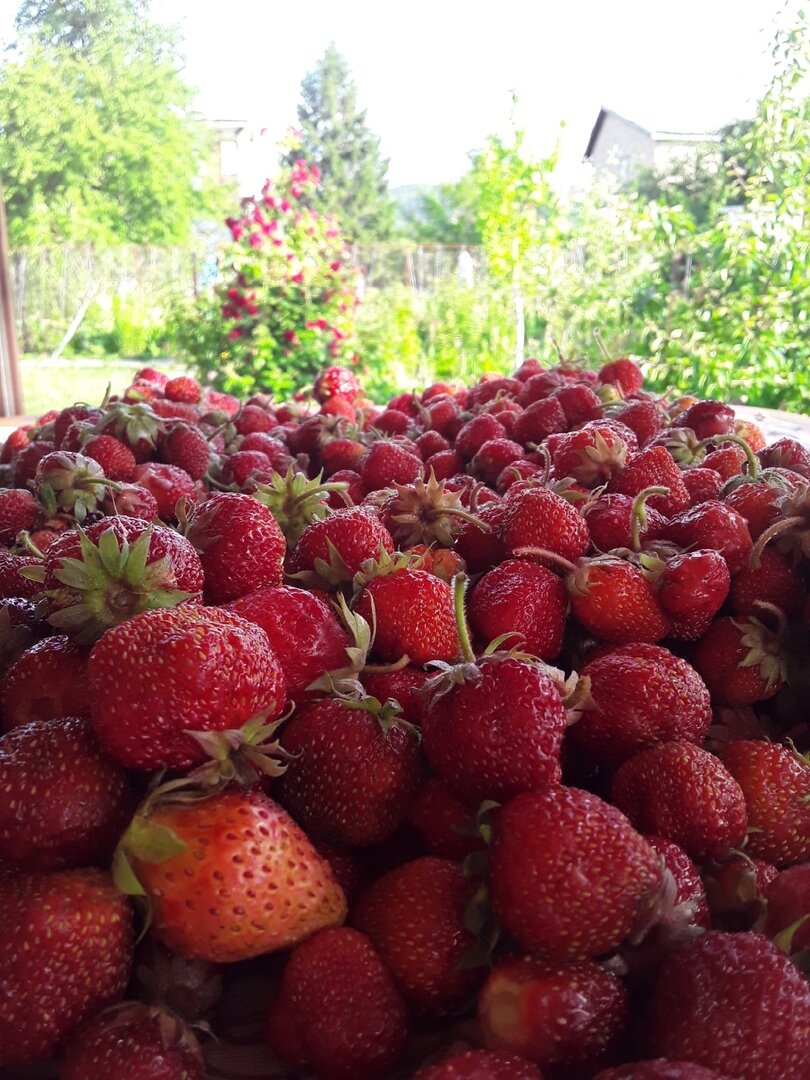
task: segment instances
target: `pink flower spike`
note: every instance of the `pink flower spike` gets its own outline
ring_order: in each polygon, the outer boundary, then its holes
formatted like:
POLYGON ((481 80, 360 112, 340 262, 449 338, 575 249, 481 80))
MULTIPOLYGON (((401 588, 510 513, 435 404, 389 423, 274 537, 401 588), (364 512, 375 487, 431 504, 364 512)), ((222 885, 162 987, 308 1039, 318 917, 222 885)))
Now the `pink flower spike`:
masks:
POLYGON ((262 244, 262 234, 258 232, 253 232, 250 236, 250 243, 251 247, 255 248, 259 248, 262 244))

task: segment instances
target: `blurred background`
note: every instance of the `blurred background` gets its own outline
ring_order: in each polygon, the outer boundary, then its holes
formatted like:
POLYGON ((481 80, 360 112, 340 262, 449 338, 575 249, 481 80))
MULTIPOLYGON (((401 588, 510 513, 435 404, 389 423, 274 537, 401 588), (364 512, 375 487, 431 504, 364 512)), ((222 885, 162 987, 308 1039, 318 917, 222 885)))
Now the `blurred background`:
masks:
POLYGON ((263 389, 285 397, 306 387, 324 362, 352 364, 376 398, 436 380, 509 370, 525 356, 602 359, 593 330, 609 355, 641 357, 650 384, 800 412, 810 399, 810 253, 808 207, 810 164, 810 32, 799 3, 770 0, 678 4, 573 0, 566 5, 414 3, 386 11, 358 0, 290 6, 245 0, 233 9, 178 0, 26 0, 0 6, 0 172, 8 229, 8 261, 26 413, 38 413, 69 400, 100 400, 109 381, 119 388, 144 361, 172 371, 191 371, 229 392, 263 389))

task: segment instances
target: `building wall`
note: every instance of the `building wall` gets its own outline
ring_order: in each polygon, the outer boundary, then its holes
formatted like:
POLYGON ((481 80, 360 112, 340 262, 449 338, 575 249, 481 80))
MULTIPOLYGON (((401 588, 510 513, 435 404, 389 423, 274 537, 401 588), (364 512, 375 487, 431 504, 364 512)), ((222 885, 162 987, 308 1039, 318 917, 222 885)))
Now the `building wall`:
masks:
POLYGON ((607 113, 604 118, 590 156, 590 160, 597 172, 610 172, 617 176, 619 180, 626 180, 642 167, 653 165, 654 145, 651 135, 615 115, 607 113))

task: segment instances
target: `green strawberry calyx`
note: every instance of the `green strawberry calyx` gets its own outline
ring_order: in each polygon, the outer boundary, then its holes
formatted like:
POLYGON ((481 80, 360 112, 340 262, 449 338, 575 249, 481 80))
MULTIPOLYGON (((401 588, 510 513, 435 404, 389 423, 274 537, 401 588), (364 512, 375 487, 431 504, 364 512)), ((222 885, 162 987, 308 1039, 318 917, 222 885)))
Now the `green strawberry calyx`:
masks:
POLYGON ((257 483, 252 495, 269 509, 284 534, 290 548, 294 546, 306 526, 329 515, 332 511, 327 500, 332 493, 344 494, 349 488, 346 482, 322 482, 322 471, 315 479, 309 479, 306 474, 290 466, 283 476, 274 470, 268 483, 257 483))

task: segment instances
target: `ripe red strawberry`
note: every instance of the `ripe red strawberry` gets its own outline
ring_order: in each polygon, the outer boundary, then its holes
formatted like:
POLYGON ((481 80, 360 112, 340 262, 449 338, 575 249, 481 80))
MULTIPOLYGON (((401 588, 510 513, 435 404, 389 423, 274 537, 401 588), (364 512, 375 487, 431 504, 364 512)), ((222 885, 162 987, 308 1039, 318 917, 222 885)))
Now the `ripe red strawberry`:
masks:
POLYGON ((506 431, 495 415, 484 413, 474 417, 465 423, 457 434, 455 442, 455 450, 467 460, 472 459, 484 443, 492 439, 506 438, 506 431))
POLYGON ((264 630, 284 673, 288 696, 294 698, 302 694, 311 683, 325 672, 346 666, 346 649, 350 644, 350 639, 326 601, 320 595, 289 586, 279 585, 263 587, 227 605, 226 609, 259 626, 264 630))
POLYGON ((93 649, 88 666, 93 725, 106 751, 128 768, 147 769, 170 768, 182 770, 206 760, 206 752, 187 731, 216 732, 239 728, 261 711, 269 722, 281 714, 286 698, 283 673, 263 630, 231 612, 215 608, 182 607, 144 612, 107 631, 93 649))
POLYGON ((654 486, 669 488, 669 495, 656 495, 649 499, 649 506, 667 517, 671 517, 687 509, 691 505, 691 500, 682 478, 681 472, 669 452, 662 446, 652 445, 640 451, 619 471, 614 473, 609 482, 609 491, 634 497, 647 487, 654 486))
POLYGON ((430 854, 460 861, 473 851, 481 849, 483 843, 476 827, 475 814, 470 808, 452 794, 444 783, 437 778, 432 777, 424 782, 412 802, 407 821, 420 833, 430 854))
POLYGON ((0 740, 0 859, 24 871, 42 872, 107 863, 134 807, 127 779, 121 767, 103 754, 88 720, 64 718, 19 726, 0 740))
POLYGON ((291 947, 322 928, 341 924, 346 914, 345 898, 325 860, 318 855, 303 832, 277 804, 260 792, 232 790, 201 800, 187 802, 155 799, 145 802, 122 839, 116 859, 116 878, 120 886, 137 893, 139 886, 149 898, 153 914, 151 932, 161 942, 183 957, 218 962, 231 962, 291 947))
MULTIPOLYGON (((632 532, 634 499, 625 495, 607 493, 584 505, 582 514, 590 532, 592 545, 598 551, 607 552, 617 548, 632 548, 633 544, 632 532)), ((666 521, 662 514, 644 505, 644 521, 639 523, 639 539, 642 544, 656 539, 666 521)))
POLYGON ((470 624, 475 633, 486 644, 505 634, 512 635, 505 644, 507 648, 519 647, 544 660, 554 660, 562 649, 568 603, 566 588, 559 577, 544 567, 524 560, 506 560, 479 579, 471 596, 469 607, 470 624))
POLYGON ((42 589, 41 582, 36 581, 22 575, 21 571, 28 567, 41 567, 41 559, 32 555, 17 555, 0 549, 0 598, 32 598, 38 595, 42 589))
POLYGON ((758 452, 758 457, 764 469, 773 467, 789 469, 810 480, 810 450, 797 440, 790 438, 781 438, 770 444, 758 452))
POLYGON ((360 464, 358 470, 367 491, 374 491, 389 487, 395 483, 408 484, 423 476, 424 467, 421 458, 394 442, 381 440, 373 444, 360 464))
POLYGON ((386 435, 392 436, 405 434, 411 426, 411 416, 397 409, 387 408, 374 419, 374 427, 379 431, 386 435))
POLYGON ((238 434, 248 436, 254 433, 260 433, 272 430, 278 426, 278 422, 272 413, 258 404, 246 403, 234 417, 234 428, 238 434))
POLYGON ((470 462, 469 469, 474 476, 493 487, 500 474, 505 468, 523 457, 523 447, 518 443, 508 438, 494 438, 486 441, 478 450, 470 462))
POLYGON ((725 601, 729 592, 731 577, 728 565, 720 552, 709 549, 688 552, 668 558, 658 579, 658 601, 666 616, 673 621, 668 635, 676 640, 691 641, 702 637, 725 601))
POLYGON ((590 680, 589 699, 570 736, 575 744, 593 763, 609 768, 620 764, 641 750, 657 744, 678 739, 701 744, 706 736, 712 717, 709 693, 699 675, 686 661, 663 648, 652 644, 631 644, 605 651, 581 668, 581 678, 590 680))
POLYGON ((571 429, 587 422, 601 419, 602 415, 601 400, 591 387, 580 382, 574 382, 552 391, 551 397, 559 402, 564 411, 568 428, 571 429))
POLYGON ((623 763, 614 775, 611 788, 611 799, 641 832, 659 835, 677 843, 697 862, 710 858, 721 858, 742 843, 748 827, 745 799, 741 787, 719 759, 691 742, 671 741, 642 751, 623 763))
POLYGON ((133 944, 132 919, 129 901, 118 892, 107 874, 93 868, 49 874, 0 874, 0 910, 4 911, 0 934, 0 969, 3 973, 3 991, 0 995, 0 1062, 5 1066, 27 1064, 52 1057, 64 1039, 82 1020, 122 996, 129 977, 133 944))
POLYGON ((336 511, 321 520, 313 522, 304 529, 290 555, 289 568, 291 574, 297 575, 309 585, 332 590, 352 581, 364 562, 377 559, 382 551, 390 554, 394 549, 393 539, 381 522, 365 508, 352 507, 336 511))
POLYGON ((203 503, 193 507, 188 515, 185 528, 187 538, 200 554, 205 580, 205 596, 209 603, 220 604, 235 600, 265 586, 275 586, 281 584, 286 544, 283 534, 269 509, 248 494, 215 492, 203 503))
POLYGON ((611 413, 613 418, 628 427, 635 433, 640 447, 644 447, 663 430, 665 417, 664 413, 659 403, 653 400, 631 400, 611 413))
POLYGON ((406 654, 413 665, 422 665, 432 660, 453 661, 459 656, 460 647, 454 612, 452 590, 449 584, 428 572, 404 567, 372 577, 363 587, 356 605, 356 612, 375 628, 373 651, 382 661, 395 662, 406 654))
POLYGON ((455 541, 454 548, 463 559, 471 573, 481 572, 495 565, 506 557, 500 534, 500 530, 510 510, 510 504, 496 496, 496 501, 489 502, 476 510, 475 515, 480 523, 484 524, 485 530, 473 523, 465 522, 455 541))
POLYGON ((706 892, 700 872, 695 864, 680 845, 671 840, 655 835, 645 835, 647 842, 660 855, 666 869, 673 877, 675 888, 672 903, 675 910, 680 909, 678 921, 686 921, 687 925, 698 926, 708 929, 711 924, 711 919, 706 892))
POLYGON ((643 384, 643 375, 637 364, 629 358, 621 358, 616 360, 609 361, 602 365, 597 374, 597 382, 602 385, 611 384, 619 387, 623 397, 628 397, 638 392, 643 384))
POLYGON ((497 375, 493 373, 485 373, 469 391, 468 402, 469 406, 484 405, 491 401, 505 397, 515 397, 520 391, 523 385, 517 380, 510 377, 497 375))
POLYGON ((607 555, 583 561, 569 573, 566 583, 570 597, 573 614, 587 630, 602 641, 619 645, 635 642, 655 643, 666 636, 670 627, 670 622, 663 612, 654 587, 639 567, 624 559, 607 555))
MULTIPOLYGON (((183 470, 194 480, 201 480, 208 470, 211 456, 210 443, 198 428, 183 423, 170 426, 160 444, 160 456, 162 461, 183 470)), ((114 479, 129 479, 129 477, 114 477, 114 479)))
POLYGON ((82 643, 92 643, 107 629, 145 610, 199 601, 203 583, 203 571, 200 560, 189 541, 172 530, 161 525, 150 525, 139 519, 121 516, 98 520, 83 533, 76 530, 66 532, 49 547, 44 560, 44 588, 46 592, 48 620, 53 626, 66 631, 82 643))
POLYGON ((240 450, 230 454, 222 460, 220 475, 221 483, 231 488, 250 493, 254 491, 257 483, 269 480, 273 471, 270 457, 261 450, 240 450))
POLYGON ((516 1053, 545 1069, 588 1066, 592 1069, 615 1051, 629 1019, 627 992, 617 976, 588 961, 565 965, 550 964, 532 957, 514 957, 501 962, 493 969, 479 995, 478 1018, 487 1048, 516 1053))
POLYGON ((425 752, 432 768, 454 795, 473 806, 488 798, 502 801, 522 792, 559 784, 561 777, 560 750, 566 727, 566 712, 556 685, 540 666, 501 654, 494 654, 475 663, 469 660, 437 679, 422 725, 425 752))
POLYGON ((154 451, 164 427, 164 422, 146 401, 138 401, 132 404, 117 402, 109 406, 97 424, 97 433, 113 434, 129 447, 139 462, 145 462, 154 451))
POLYGON ((757 482, 742 483, 726 494, 724 498, 725 505, 736 512, 745 520, 752 538, 756 540, 772 525, 780 518, 780 501, 785 493, 786 485, 777 482, 775 477, 769 480, 763 472, 757 482))
POLYGON ((360 694, 348 700, 327 697, 302 707, 284 727, 283 748, 290 756, 278 789, 280 802, 309 833, 345 847, 364 846, 382 843, 400 826, 421 780, 421 764, 417 732, 397 721, 398 709, 383 705, 375 698, 360 694))
POLYGON ((762 931, 769 937, 782 939, 778 942, 790 956, 810 946, 810 861, 782 870, 768 886, 766 894, 767 908, 767 919, 762 931))
POLYGON ((140 485, 120 483, 116 489, 109 489, 105 495, 100 507, 103 514, 109 516, 126 516, 138 518, 147 522, 156 521, 158 517, 158 508, 157 501, 150 491, 140 485))
POLYGON ((30 491, 20 488, 0 489, 0 544, 12 545, 21 531, 29 531, 35 528, 40 512, 33 495, 30 491))
POLYGON ((501 537, 505 551, 511 556, 520 555, 522 549, 531 547, 550 551, 568 560, 575 560, 586 553, 589 542, 588 528, 580 513, 565 499, 548 489, 537 487, 521 491, 508 499, 508 510, 502 526, 501 537))
POLYGON ((725 481, 742 475, 747 461, 745 451, 737 444, 725 444, 709 452, 703 460, 702 467, 716 471, 721 477, 725 481))
POLYGON ((531 402, 516 419, 511 436, 525 446, 541 444, 550 434, 564 432, 568 428, 564 411, 559 401, 552 397, 531 402))
POLYGON ((363 670, 359 675, 366 692, 384 702, 389 699, 395 700, 402 707, 402 719, 421 728, 426 706, 426 696, 422 691, 432 674, 408 664, 404 667, 388 671, 363 670))
POLYGON ((125 1076, 132 1080, 204 1080, 204 1063, 201 1049, 191 1029, 178 1017, 162 1006, 152 1006, 136 1002, 127 1002, 100 1013, 73 1034, 60 1063, 60 1080, 96 1080, 101 1077, 125 1076))
POLYGON ((722 751, 723 762, 743 790, 748 812, 750 830, 746 852, 779 866, 800 862, 810 857, 810 766, 806 759, 786 747, 766 742, 740 740, 729 744, 722 751))
POLYGON ((40 620, 37 606, 30 600, 16 597, 0 599, 0 681, 17 660, 38 641, 47 635, 48 628, 40 620))
POLYGON ((48 440, 41 439, 26 445, 13 460, 13 472, 14 486, 18 488, 27 488, 35 479, 39 463, 44 458, 55 450, 54 444, 48 440))
POLYGON ((354 925, 370 937, 403 996, 417 1013, 439 1015, 453 1011, 466 1001, 485 975, 483 967, 463 967, 460 962, 473 943, 473 936, 464 926, 464 909, 475 888, 457 863, 436 857, 421 857, 391 870, 372 884, 359 900, 353 914, 354 925))
POLYGON ((647 923, 663 878, 658 856, 618 810, 590 793, 573 788, 553 787, 544 792, 529 792, 516 796, 497 813, 490 859, 489 884, 493 911, 505 929, 533 954, 555 961, 570 961, 594 958, 610 952, 647 923))
POLYGON ((473 1049, 456 1052, 438 1063, 423 1066, 413 1075, 413 1080, 541 1080, 541 1075, 537 1067, 523 1058, 509 1053, 473 1049))
POLYGON ((630 429, 611 420, 601 420, 588 423, 577 430, 561 437, 554 449, 552 456, 554 475, 560 478, 569 476, 587 488, 593 488, 608 482, 612 476, 624 468, 628 460, 638 449, 636 437, 630 429))
POLYGON ((360 396, 361 387, 356 375, 347 368, 338 366, 332 366, 322 370, 316 378, 313 389, 314 396, 318 402, 325 402, 329 397, 340 396, 352 403, 360 396))
POLYGON ((684 470, 681 476, 689 494, 691 505, 694 506, 700 503, 720 499, 723 485, 722 477, 713 469, 693 466, 684 470))
POLYGON ((658 1059, 636 1062, 600 1071, 593 1080, 727 1080, 719 1073, 696 1063, 659 1058, 658 1059))
POLYGON ((313 1071, 325 1080, 360 1080, 389 1076, 404 1051, 409 1025, 407 1010, 379 956, 366 936, 353 929, 343 927, 323 930, 296 948, 285 966, 278 995, 271 1004, 268 1022, 268 1039, 271 1047, 284 1061, 300 1070, 313 1071))
POLYGON ((732 575, 745 566, 750 556, 753 544, 746 522, 739 514, 724 503, 709 501, 699 504, 672 518, 661 532, 662 538, 670 540, 685 549, 713 549, 719 551, 726 560, 732 575))
POLYGON ((71 515, 79 524, 96 511, 110 482, 97 462, 82 454, 60 450, 49 453, 38 462, 33 485, 37 495, 47 515, 52 516, 59 512, 71 515))
POLYGON ((130 448, 112 435, 102 434, 92 438, 84 444, 83 453, 94 460, 101 466, 104 473, 109 479, 115 481, 128 482, 132 480, 136 464, 135 457, 130 448))
POLYGON ((157 503, 159 516, 166 522, 172 523, 177 520, 177 503, 182 499, 197 502, 197 489, 194 481, 184 469, 168 464, 151 461, 136 467, 133 476, 134 482, 150 491, 157 503))
POLYGON ((762 935, 751 933, 729 934, 711 931, 665 955, 652 995, 647 1044, 653 1054, 685 1059, 713 1068, 723 1075, 756 1080, 804 1080, 810 1055, 810 987, 786 957, 762 935))
POLYGON ((90 711, 90 696, 87 677, 88 650, 65 636, 59 635, 39 641, 13 664, 0 684, 0 699, 3 727, 6 732, 28 723, 72 716, 87 717, 90 711))
POLYGON ((566 379, 560 371, 552 369, 531 374, 527 379, 523 380, 524 385, 518 396, 519 402, 525 406, 536 401, 546 399, 555 390, 566 385, 566 379))
POLYGON ((729 406, 719 401, 713 400, 700 400, 689 405, 677 414, 672 423, 673 427, 685 427, 691 429, 700 440, 706 440, 716 435, 734 433, 734 410, 729 406))
POLYGON ((751 562, 736 573, 731 584, 729 597, 731 610, 734 615, 757 615, 757 603, 764 602, 779 607, 788 617, 800 613, 805 600, 806 592, 802 577, 789 559, 771 546, 767 546, 752 558, 751 562))
POLYGON ((762 917, 765 910, 765 895, 770 884, 779 872, 776 867, 762 860, 741 853, 708 867, 705 872, 705 880, 714 928, 735 932, 752 929, 758 922, 761 926, 762 917))
POLYGON ((202 388, 196 380, 188 376, 180 376, 169 379, 163 388, 164 394, 169 401, 191 404, 199 404, 202 397, 202 388))
POLYGON ((708 687, 714 704, 734 707, 750 705, 774 696, 779 690, 784 679, 785 665, 785 651, 781 635, 772 631, 754 617, 736 618, 725 616, 714 620, 695 648, 692 661, 708 687))

